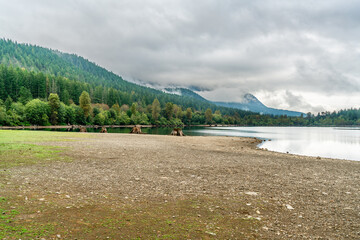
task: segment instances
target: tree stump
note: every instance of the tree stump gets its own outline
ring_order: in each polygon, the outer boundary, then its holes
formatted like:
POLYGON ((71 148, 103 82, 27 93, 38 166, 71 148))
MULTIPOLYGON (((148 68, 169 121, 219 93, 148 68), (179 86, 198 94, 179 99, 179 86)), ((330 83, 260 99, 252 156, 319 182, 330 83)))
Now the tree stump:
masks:
POLYGON ((135 134, 141 134, 142 133, 141 128, 140 126, 134 126, 131 131, 130 133, 135 134))
POLYGON ((172 132, 171 131, 171 135, 176 136, 185 136, 185 135, 182 130, 181 128, 174 128, 172 132))
POLYGON ((80 127, 80 132, 87 132, 87 129, 84 127, 80 127))
POLYGON ((101 133, 107 133, 107 129, 104 127, 103 126, 100 132, 101 133))

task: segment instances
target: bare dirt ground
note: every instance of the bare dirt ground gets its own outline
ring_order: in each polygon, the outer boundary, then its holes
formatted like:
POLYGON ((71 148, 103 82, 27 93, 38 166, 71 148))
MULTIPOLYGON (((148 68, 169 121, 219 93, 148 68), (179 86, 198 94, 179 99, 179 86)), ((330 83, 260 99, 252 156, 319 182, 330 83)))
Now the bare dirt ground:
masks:
POLYGON ((104 209, 110 209, 118 216, 117 225, 113 222, 113 228, 108 227, 109 238, 118 239, 146 239, 153 233, 163 239, 356 239, 360 239, 360 162, 328 159, 320 159, 272 152, 256 149, 259 140, 248 138, 218 137, 182 137, 147 135, 109 134, 97 134, 83 133, 92 136, 79 141, 49 142, 48 145, 68 147, 63 154, 75 160, 71 162, 56 162, 44 165, 35 165, 12 168, 8 183, 20 198, 26 197, 29 208, 42 209, 33 215, 19 217, 26 220, 40 218, 41 212, 48 212, 46 221, 56 221, 67 229, 60 237, 82 239, 86 237, 103 239, 107 236, 96 227, 89 228, 88 232, 84 232, 79 226, 86 226, 85 215, 94 219, 94 214, 103 214, 104 209), (166 221, 172 229, 156 229, 157 225, 151 221, 165 215, 171 219, 166 221), (135 215, 149 220, 150 224, 137 220, 137 226, 126 223, 133 219, 125 219, 123 224, 119 219, 135 215), (184 224, 190 219, 200 224, 194 227, 184 224), (65 227, 73 218, 77 220, 69 227, 65 227), (185 227, 174 229, 177 222, 185 227), (173 235, 163 235, 171 230, 173 235))

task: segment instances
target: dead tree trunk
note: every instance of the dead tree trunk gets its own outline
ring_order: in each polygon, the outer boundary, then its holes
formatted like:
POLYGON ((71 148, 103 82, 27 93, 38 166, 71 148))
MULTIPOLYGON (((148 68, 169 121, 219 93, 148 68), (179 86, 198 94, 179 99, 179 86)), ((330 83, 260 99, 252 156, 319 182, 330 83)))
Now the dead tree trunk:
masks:
POLYGON ((176 136, 185 136, 185 135, 182 130, 181 128, 174 128, 172 132, 171 131, 171 135, 176 136))
POLYGON ((130 133, 135 134, 141 134, 142 133, 141 128, 140 126, 134 126, 131 131, 130 133))

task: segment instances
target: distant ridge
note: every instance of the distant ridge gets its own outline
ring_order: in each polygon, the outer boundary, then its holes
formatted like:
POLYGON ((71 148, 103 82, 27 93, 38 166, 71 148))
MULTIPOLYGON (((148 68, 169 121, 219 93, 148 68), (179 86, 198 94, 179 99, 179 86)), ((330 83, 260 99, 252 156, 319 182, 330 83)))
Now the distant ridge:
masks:
MULTIPOLYGON (((296 112, 269 108, 264 105, 254 96, 250 94, 246 94, 242 103, 232 102, 213 102, 208 100, 191 90, 184 88, 170 88, 160 89, 152 88, 136 84, 125 80, 120 76, 99 66, 95 63, 75 54, 70 54, 34 45, 18 43, 16 41, 0 39, 0 65, 23 68, 32 71, 51 75, 52 81, 45 80, 41 82, 29 84, 39 84, 40 93, 32 96, 46 98, 50 87, 58 92, 62 101, 63 99, 63 90, 67 88, 71 98, 76 104, 83 89, 88 90, 93 96, 95 103, 105 103, 111 106, 117 102, 128 104, 136 102, 146 105, 151 104, 156 97, 163 106, 168 102, 172 102, 185 108, 190 107, 196 110, 204 111, 208 108, 214 110, 221 110, 223 114, 233 114, 234 108, 242 116, 256 113, 277 115, 300 116, 301 112, 296 112), (64 77, 71 82, 60 81, 61 77, 64 77), (67 85, 73 85, 69 88, 67 85)), ((10 81, 7 86, 9 96, 15 100, 18 98, 19 86, 16 81, 10 81)), ((0 90, 0 98, 5 100, 6 96, 0 90)), ((29 89, 35 86, 27 86, 29 89)))
POLYGON ((243 98, 242 102, 212 102, 204 98, 198 94, 188 89, 184 88, 165 88, 165 92, 183 96, 191 97, 201 101, 205 101, 213 103, 218 106, 230 108, 259 113, 262 114, 277 115, 298 116, 305 115, 301 112, 285 110, 280 109, 270 108, 266 106, 262 103, 253 95, 249 93, 245 94, 243 98))

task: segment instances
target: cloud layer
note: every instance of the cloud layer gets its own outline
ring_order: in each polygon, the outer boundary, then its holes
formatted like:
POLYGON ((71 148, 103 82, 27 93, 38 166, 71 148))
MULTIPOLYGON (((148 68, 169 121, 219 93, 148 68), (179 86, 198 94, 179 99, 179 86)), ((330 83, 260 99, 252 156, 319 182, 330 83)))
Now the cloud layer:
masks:
POLYGON ((27 42, 81 55, 129 79, 139 80, 151 84, 165 86, 173 85, 205 90, 199 93, 212 100, 239 101, 243 93, 250 92, 254 94, 268 106, 304 111, 332 110, 341 108, 360 107, 360 41, 360 1, 281 1, 201 0, 197 1, 183 0, 155 0, 149 1, 131 0, 113 1, 78 0, 48 1, 42 0, 28 1, 24 0, 4 1, 0 0, 0 37, 10 38, 21 42, 27 42))

